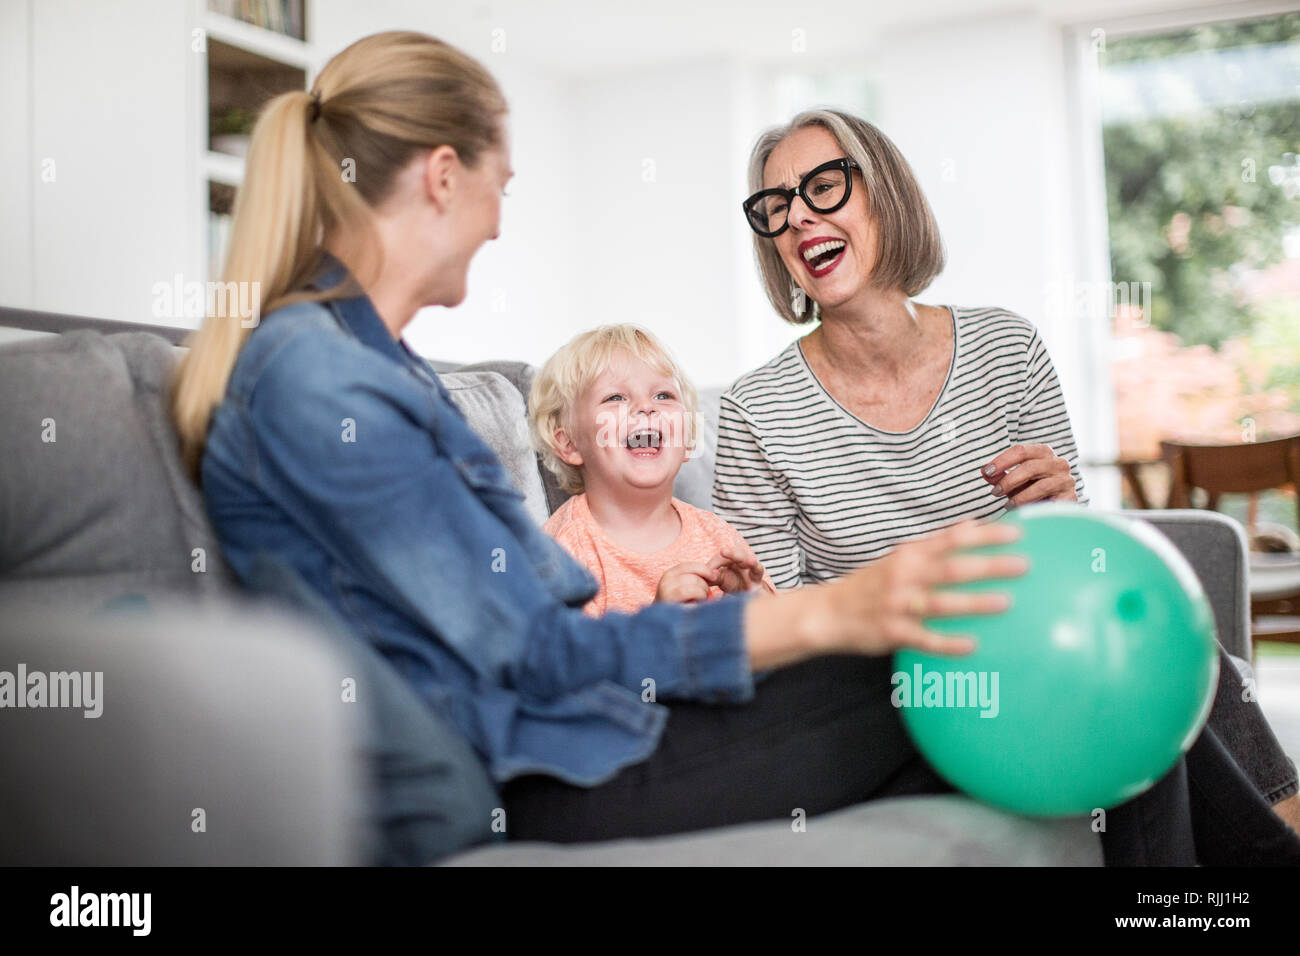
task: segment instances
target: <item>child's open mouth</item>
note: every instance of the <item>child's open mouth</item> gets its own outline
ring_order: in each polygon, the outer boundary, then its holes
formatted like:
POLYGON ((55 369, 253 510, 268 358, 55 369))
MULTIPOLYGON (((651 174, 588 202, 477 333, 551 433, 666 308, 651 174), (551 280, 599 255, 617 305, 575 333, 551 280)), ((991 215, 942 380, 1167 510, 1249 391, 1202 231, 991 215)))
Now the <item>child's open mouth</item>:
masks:
POLYGON ((627 449, 634 457, 647 459, 657 457, 660 453, 660 446, 661 432, 656 429, 642 429, 629 434, 626 445, 627 449))

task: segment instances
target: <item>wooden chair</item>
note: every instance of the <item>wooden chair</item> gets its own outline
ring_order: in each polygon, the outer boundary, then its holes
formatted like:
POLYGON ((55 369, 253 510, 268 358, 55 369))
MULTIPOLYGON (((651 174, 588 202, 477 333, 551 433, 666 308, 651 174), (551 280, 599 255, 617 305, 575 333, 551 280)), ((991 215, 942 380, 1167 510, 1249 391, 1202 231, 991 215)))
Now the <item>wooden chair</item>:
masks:
MULTIPOLYGON (((1253 539, 1256 530, 1259 492, 1288 487, 1300 493, 1300 435, 1267 441, 1228 445, 1196 445, 1170 441, 1161 442, 1162 456, 1172 472, 1168 508, 1191 508, 1191 490, 1198 488, 1206 492, 1208 509, 1217 510, 1221 494, 1250 494, 1247 525, 1248 536, 1253 539)), ((1300 643, 1300 555, 1251 554, 1250 572, 1252 639, 1300 643)))

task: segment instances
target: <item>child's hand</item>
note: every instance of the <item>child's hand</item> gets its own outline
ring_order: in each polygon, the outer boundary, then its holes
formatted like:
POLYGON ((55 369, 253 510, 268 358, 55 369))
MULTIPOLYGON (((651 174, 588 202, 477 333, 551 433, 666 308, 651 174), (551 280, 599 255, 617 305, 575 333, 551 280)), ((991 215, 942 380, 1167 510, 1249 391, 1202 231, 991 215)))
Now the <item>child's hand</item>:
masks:
POLYGON ((746 543, 742 542, 733 547, 723 547, 718 555, 709 562, 708 567, 717 573, 716 583, 724 592, 733 593, 764 589, 765 569, 752 550, 746 543))
POLYGON ((719 572, 709 565, 693 562, 684 562, 668 569, 661 578, 656 592, 656 602, 675 603, 691 603, 708 600, 711 586, 718 584, 719 572))

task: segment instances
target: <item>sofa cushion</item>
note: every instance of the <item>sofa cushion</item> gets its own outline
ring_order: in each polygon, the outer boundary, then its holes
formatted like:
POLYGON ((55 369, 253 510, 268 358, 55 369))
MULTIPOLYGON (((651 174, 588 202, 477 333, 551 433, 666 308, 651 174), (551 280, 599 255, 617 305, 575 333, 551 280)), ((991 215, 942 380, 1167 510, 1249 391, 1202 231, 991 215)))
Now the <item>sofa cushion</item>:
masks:
POLYGON ((227 590, 231 579, 196 489, 184 474, 166 408, 167 386, 177 353, 163 338, 146 333, 101 334, 86 331, 10 344, 0 349, 0 398, 6 411, 0 421, 0 597, 99 604, 126 595, 200 594, 227 590))
MULTIPOLYGON (((87 330, 26 340, 0 346, 0 393, 6 413, 0 422, 0 584, 0 597, 99 604, 130 596, 158 597, 175 592, 194 594, 226 591, 234 582, 204 510, 200 492, 183 471, 167 409, 169 383, 179 352, 161 337, 139 332, 105 335, 87 330)), ((523 397, 500 373, 459 371, 441 377, 472 426, 498 453, 536 520, 544 522, 547 512, 535 457, 528 442, 523 397)))
POLYGON ((524 400, 518 389, 498 372, 457 370, 439 376, 472 429, 497 453, 516 488, 524 494, 524 504, 528 512, 540 525, 549 513, 535 454, 530 445, 524 400))
MULTIPOLYGON (((456 371, 494 371, 500 373, 516 388, 523 399, 526 416, 532 385, 537 371, 536 367, 525 362, 500 360, 481 362, 455 366, 456 371)), ((571 495, 560 488, 557 480, 553 473, 543 465, 540 456, 534 452, 535 466, 539 476, 543 493, 545 508, 542 519, 555 512, 571 495)), ((531 424, 529 424, 524 438, 531 444, 531 424)), ((441 371, 448 363, 430 362, 441 371)))
POLYGON ((698 508, 713 511, 712 489, 717 440, 717 427, 721 395, 724 389, 720 387, 699 389, 698 424, 695 448, 690 458, 682 466, 674 483, 674 495, 679 499, 698 508))
POLYGON ((0 660, 25 662, 29 674, 74 671, 103 674, 94 684, 96 718, 85 719, 86 706, 5 709, 0 737, 1 866, 334 866, 368 862, 360 853, 370 834, 357 735, 367 715, 361 708, 340 704, 340 679, 359 676, 351 662, 299 621, 224 598, 159 603, 146 611, 92 612, 45 604, 0 613, 0 660), (207 832, 192 830, 201 808, 207 832))
POLYGON ((457 366, 453 371, 462 372, 495 372, 507 379, 523 398, 526 406, 536 370, 532 365, 521 361, 501 360, 491 360, 457 366))
POLYGON ((1101 841, 1090 828, 1091 818, 1033 819, 990 807, 957 793, 889 799, 863 803, 807 819, 805 831, 795 830, 788 819, 731 826, 704 831, 645 839, 612 840, 598 843, 559 845, 536 842, 520 842, 473 849, 446 860, 444 866, 624 866, 634 861, 636 866, 689 866, 706 865, 762 866, 887 865, 916 866, 1102 866, 1101 841))

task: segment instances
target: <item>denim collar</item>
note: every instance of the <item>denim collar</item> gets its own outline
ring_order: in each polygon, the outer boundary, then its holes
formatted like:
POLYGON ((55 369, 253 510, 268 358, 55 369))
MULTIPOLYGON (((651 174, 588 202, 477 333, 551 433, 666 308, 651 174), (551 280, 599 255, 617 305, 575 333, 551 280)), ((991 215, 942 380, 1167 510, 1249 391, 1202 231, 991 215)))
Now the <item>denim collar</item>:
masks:
MULTIPOLYGON (((394 337, 375 309, 368 296, 363 291, 355 297, 334 299, 323 303, 343 326, 365 345, 380 352, 401 365, 412 368, 423 378, 436 380, 425 361, 402 340, 394 337)), ((332 288, 349 280, 347 267, 331 254, 325 251, 322 255, 321 266, 309 287, 321 290, 332 288)))

